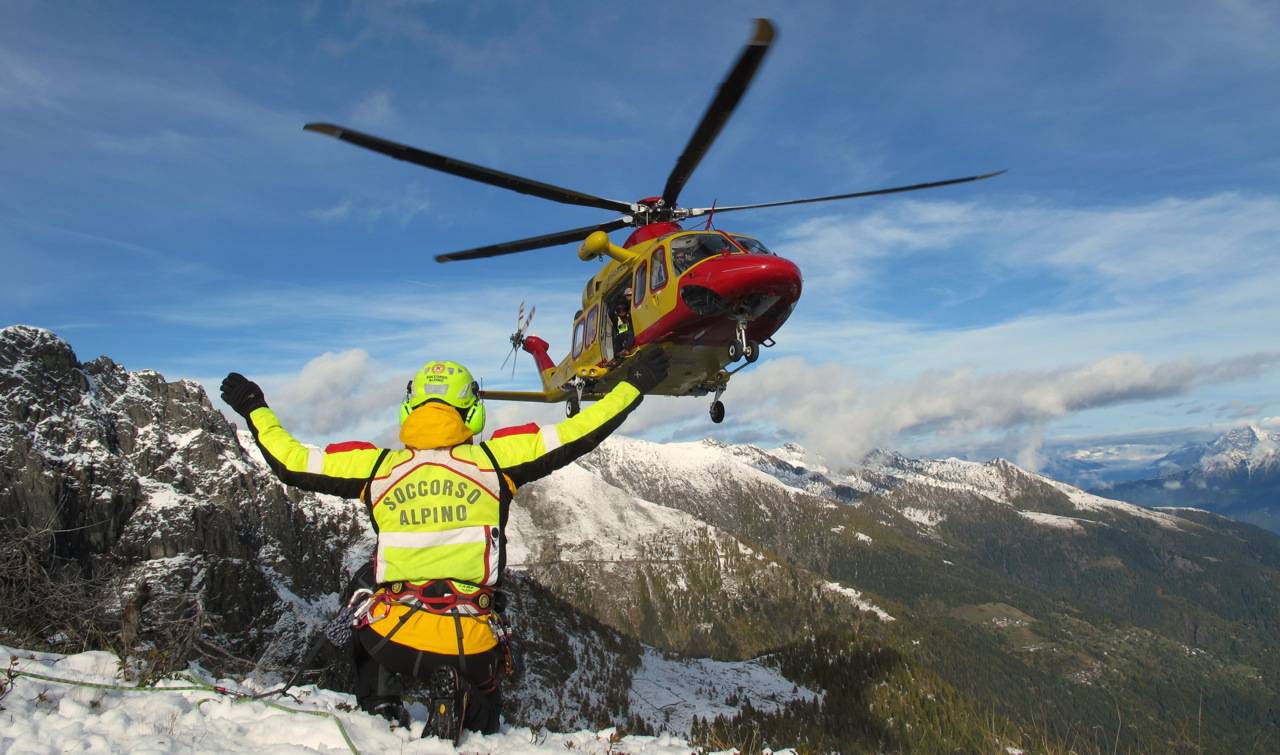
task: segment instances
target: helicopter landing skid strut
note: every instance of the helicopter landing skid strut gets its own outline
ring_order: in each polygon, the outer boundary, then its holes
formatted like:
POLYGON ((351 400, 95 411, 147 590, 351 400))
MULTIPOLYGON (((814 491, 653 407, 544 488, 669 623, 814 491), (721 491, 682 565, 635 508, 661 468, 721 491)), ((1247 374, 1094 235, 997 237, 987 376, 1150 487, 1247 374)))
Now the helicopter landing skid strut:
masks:
POLYGON ((735 339, 729 346, 729 358, 732 363, 744 358, 747 363, 754 363, 759 357, 761 344, 753 341, 748 340, 747 331, 748 320, 744 318, 738 318, 735 324, 735 339))

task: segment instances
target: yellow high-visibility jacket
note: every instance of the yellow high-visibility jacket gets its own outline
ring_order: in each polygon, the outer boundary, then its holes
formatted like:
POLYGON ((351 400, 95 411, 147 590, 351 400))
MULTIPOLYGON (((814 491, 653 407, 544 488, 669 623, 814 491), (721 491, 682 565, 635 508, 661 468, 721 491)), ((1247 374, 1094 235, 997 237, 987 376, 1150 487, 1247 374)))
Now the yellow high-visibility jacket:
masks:
MULTIPOLYGON (((375 579, 379 584, 450 579, 488 586, 497 585, 505 563, 505 529, 510 501, 517 488, 547 475, 597 447, 644 399, 636 388, 624 380, 599 401, 559 424, 543 427, 533 425, 496 431, 491 439, 475 445, 457 410, 438 402, 423 403, 401 424, 402 449, 382 449, 367 443, 339 443, 323 449, 303 445, 284 429, 270 407, 256 408, 248 417, 248 425, 269 466, 283 482, 306 490, 365 500, 379 537, 374 557, 375 579)), ((390 616, 369 626, 384 635, 397 625, 394 641, 417 649, 446 654, 459 653, 454 619, 419 611, 400 625, 407 606, 393 605, 390 616)), ((463 644, 466 654, 486 651, 496 643, 484 616, 465 619, 463 644)))

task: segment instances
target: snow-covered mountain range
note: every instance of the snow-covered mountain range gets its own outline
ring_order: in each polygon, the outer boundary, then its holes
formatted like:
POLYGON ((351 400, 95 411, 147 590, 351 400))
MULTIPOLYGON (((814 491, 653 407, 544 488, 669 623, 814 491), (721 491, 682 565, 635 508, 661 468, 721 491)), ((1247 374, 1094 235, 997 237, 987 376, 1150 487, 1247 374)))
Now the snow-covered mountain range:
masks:
MULTIPOLYGON (((1101 668, 1138 669, 1155 653, 1168 670, 1213 675, 1221 662, 1256 667, 1280 602, 1280 543, 1269 535, 1201 510, 1148 508, 1094 495, 1002 460, 914 459, 879 451, 854 470, 835 470, 794 444, 773 450, 709 440, 660 444, 615 435, 586 457, 519 493, 509 522, 512 610, 529 672, 508 690, 508 723, 562 731, 622 725, 689 736, 712 719, 827 720, 784 735, 820 748, 921 746, 929 696, 946 698, 954 722, 983 720, 958 699, 1000 706, 1016 719, 1021 702, 1002 699, 1000 690, 1060 678, 1080 711, 1109 710, 1115 694, 1133 706, 1154 705, 1148 693, 1097 684, 1101 668), (1141 651, 1115 645, 1120 636, 1144 638, 1141 651), (1171 642, 1203 654, 1182 656, 1164 651, 1171 642), (985 681, 992 669, 1001 669, 1001 686, 985 681)), ((16 325, 0 331, 0 506, 7 522, 52 531, 50 558, 79 579, 108 579, 89 608, 112 633, 126 628, 131 605, 142 615, 132 639, 144 646, 177 617, 196 621, 199 636, 188 653, 223 672, 264 676, 297 662, 316 627, 336 609, 343 583, 370 551, 372 534, 361 506, 285 489, 274 480, 247 436, 215 409, 199 384, 125 369, 104 357, 81 364, 67 343, 48 331, 16 325)), ((1261 474, 1268 437, 1205 452, 1221 466, 1261 474)), ((46 626, 25 634, 52 646, 89 635, 46 626)), ((14 644, 28 615, 2 604, 5 643, 14 644)), ((331 654, 321 682, 342 688, 341 658, 331 654)), ((1267 682, 1259 706, 1278 699, 1267 682)), ((109 646, 133 652, 122 637, 109 646)))
POLYGON ((1233 429, 1206 443, 1187 444, 1161 457, 1154 463, 1152 473, 1139 479, 1115 484, 1098 490, 1101 494, 1144 505, 1191 506, 1215 512, 1280 532, 1280 432, 1270 432, 1257 426, 1246 426, 1233 429))

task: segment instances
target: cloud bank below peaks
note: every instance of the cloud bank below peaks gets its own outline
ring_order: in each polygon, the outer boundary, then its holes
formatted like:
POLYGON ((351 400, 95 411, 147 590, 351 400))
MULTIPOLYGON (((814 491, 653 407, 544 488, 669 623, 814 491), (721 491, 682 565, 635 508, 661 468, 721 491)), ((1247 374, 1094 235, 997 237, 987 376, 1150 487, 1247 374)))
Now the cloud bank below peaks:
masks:
POLYGON ((995 434, 1029 437, 1038 445, 1038 428, 1047 422, 1088 410, 1183 395, 1200 386, 1257 377, 1280 362, 1280 351, 1207 362, 1193 359, 1152 363, 1137 354, 1118 354, 1088 363, 1049 370, 1015 371, 981 374, 971 368, 925 372, 906 382, 872 383, 857 369, 835 364, 814 365, 798 357, 769 362, 735 380, 727 397, 740 396, 745 400, 732 403, 731 415, 737 420, 772 425, 836 465, 854 464, 875 447, 895 447, 914 439, 948 439, 961 446, 973 445, 974 437, 995 434))

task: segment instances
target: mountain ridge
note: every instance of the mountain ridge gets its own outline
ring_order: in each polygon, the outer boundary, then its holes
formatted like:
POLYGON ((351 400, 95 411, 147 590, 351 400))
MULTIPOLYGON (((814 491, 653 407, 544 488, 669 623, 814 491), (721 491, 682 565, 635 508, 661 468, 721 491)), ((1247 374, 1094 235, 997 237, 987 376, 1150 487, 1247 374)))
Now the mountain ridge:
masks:
MULTIPOLYGON (((528 679, 510 686, 509 720, 556 728, 613 725, 687 731, 707 741, 726 732, 769 731, 771 742, 828 750, 928 750, 956 743, 1068 741, 1122 707, 1134 730, 1123 735, 1125 747, 1172 737, 1177 716, 1193 716, 1202 689, 1206 740, 1230 749, 1249 728, 1277 736, 1279 660, 1270 652, 1280 623, 1280 538, 1204 511, 1149 509, 1093 495, 1004 461, 920 460, 881 450, 861 468, 834 471, 794 444, 771 450, 713 440, 663 445, 617 435, 569 467, 520 491, 510 522, 514 622, 527 653, 528 679), (682 691, 696 718, 649 699, 656 687, 678 688, 716 666, 698 658, 731 664, 734 671, 682 691), (733 685, 762 675, 774 680, 768 710, 744 705, 752 690, 733 685), (1067 712, 1050 726, 1036 704, 1052 704, 1067 712), (946 720, 949 739, 930 739, 936 720, 946 720)), ((105 357, 80 364, 65 341, 35 328, 0 330, 0 438, 5 441, 0 497, 6 515, 68 531, 51 547, 90 574, 121 569, 102 618, 118 624, 139 583, 150 582, 157 596, 143 608, 143 629, 203 610, 203 640, 277 668, 297 661, 311 632, 334 607, 346 575, 367 556, 372 534, 359 505, 284 489, 271 477, 249 439, 216 410, 199 385, 146 371, 131 373, 105 357)))

